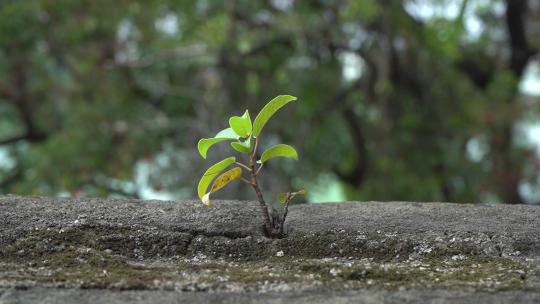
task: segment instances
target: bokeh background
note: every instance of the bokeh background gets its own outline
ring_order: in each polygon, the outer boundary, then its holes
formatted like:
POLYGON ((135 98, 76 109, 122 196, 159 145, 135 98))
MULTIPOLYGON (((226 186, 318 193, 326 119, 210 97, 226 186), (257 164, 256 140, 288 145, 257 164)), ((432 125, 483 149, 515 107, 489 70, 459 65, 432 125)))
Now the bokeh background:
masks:
MULTIPOLYGON (((448 201, 466 203, 540 203, 539 157, 540 137, 540 0, 351 0, 347 1, 253 0, 144 0, 0 0, 0 192, 27 195, 68 196, 115 196, 166 199, 193 199, 198 178, 212 162, 228 157, 230 149, 226 142, 208 152, 210 161, 202 160, 195 146, 200 137, 210 137, 227 126, 227 118, 249 109, 253 117, 268 100, 281 93, 299 97, 272 120, 263 133, 265 147, 282 141, 298 148, 300 162, 279 158, 268 165, 261 183, 269 193, 303 188, 309 191, 308 201, 381 200, 448 201)), ((252 192, 239 183, 214 196, 224 198, 254 199, 252 192)))

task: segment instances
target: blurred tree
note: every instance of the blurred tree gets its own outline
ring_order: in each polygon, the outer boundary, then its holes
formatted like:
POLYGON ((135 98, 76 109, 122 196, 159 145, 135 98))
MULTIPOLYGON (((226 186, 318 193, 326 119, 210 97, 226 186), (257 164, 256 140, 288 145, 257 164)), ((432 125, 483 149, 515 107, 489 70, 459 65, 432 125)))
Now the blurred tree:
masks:
MULTIPOLYGON (((539 178, 536 154, 523 142, 518 125, 537 118, 537 104, 518 90, 528 64, 538 61, 540 5, 533 1, 520 0, 494 1, 337 1, 253 0, 204 1, 151 0, 145 1, 4 0, 0 4, 0 145, 5 159, 0 167, 0 190, 5 193, 56 195, 118 195, 146 197, 149 191, 171 192, 175 197, 194 197, 194 172, 203 172, 195 147, 198 138, 225 127, 224 112, 258 110, 271 97, 283 93, 300 97, 295 109, 279 115, 289 128, 266 140, 269 145, 281 139, 290 143, 300 132, 302 141, 296 143, 303 160, 301 166, 284 163, 271 167, 266 181, 271 191, 282 191, 292 181, 313 186, 323 176, 335 176, 346 189, 347 198, 382 200, 438 200, 468 202, 495 200, 517 204, 525 201, 519 189, 522 182, 539 178), (456 8, 456 14, 422 18, 419 13, 424 5, 430 10, 456 8), (480 22, 478 33, 472 35, 465 24, 472 16, 480 22)), ((219 150, 209 156, 219 159, 219 150)))

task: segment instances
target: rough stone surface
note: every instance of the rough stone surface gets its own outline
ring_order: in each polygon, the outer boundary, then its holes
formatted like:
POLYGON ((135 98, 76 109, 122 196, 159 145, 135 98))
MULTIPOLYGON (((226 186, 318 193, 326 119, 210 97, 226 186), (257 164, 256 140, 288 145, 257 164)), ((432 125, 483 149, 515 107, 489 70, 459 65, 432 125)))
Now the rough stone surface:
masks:
POLYGON ((0 303, 176 303, 180 302, 247 303, 463 303, 536 303, 540 301, 540 208, 535 206, 471 205, 436 203, 385 203, 373 202, 291 206, 288 221, 288 237, 281 239, 267 239, 262 232, 262 219, 257 203, 249 201, 213 201, 214 208, 207 209, 197 201, 178 202, 98 199, 68 199, 0 196, 0 303))
POLYGON ((304 304, 322 303, 327 304, 358 303, 374 304, 387 303, 397 304, 448 303, 499 304, 516 303, 540 303, 540 292, 523 293, 512 291, 505 291, 496 293, 482 292, 475 293, 471 292, 438 290, 427 290, 389 291, 361 290, 345 292, 314 292, 301 294, 297 293, 226 293, 187 293, 152 291, 100 291, 68 289, 53 290, 49 289, 37 288, 29 290, 9 290, 0 299, 1 303, 9 304, 20 303, 41 303, 45 304, 60 303, 77 303, 84 304, 105 303, 126 304, 155 303, 167 304, 172 303, 223 303, 231 304, 254 303, 262 303, 283 304, 287 303, 304 304))

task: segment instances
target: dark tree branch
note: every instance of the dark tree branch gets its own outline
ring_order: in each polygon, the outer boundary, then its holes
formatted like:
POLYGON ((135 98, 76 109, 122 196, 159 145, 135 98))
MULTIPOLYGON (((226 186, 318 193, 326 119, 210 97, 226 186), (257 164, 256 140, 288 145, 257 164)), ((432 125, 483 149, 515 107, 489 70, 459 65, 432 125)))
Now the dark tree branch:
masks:
POLYGON ((39 142, 45 139, 46 137, 41 134, 37 133, 28 133, 27 131, 27 133, 17 136, 12 137, 7 139, 0 140, 0 146, 3 145, 7 145, 15 143, 21 141, 25 140, 29 142, 39 142))
POLYGON ((285 37, 278 37, 263 41, 254 46, 247 53, 243 54, 243 57, 249 57, 263 53, 268 52, 273 48, 279 45, 286 47, 292 48, 293 44, 293 38, 291 37, 287 37, 283 36, 285 37))
MULTIPOLYGON (((364 73, 365 75, 361 77, 358 81, 358 85, 364 83, 364 87, 365 91, 369 93, 370 97, 375 95, 374 89, 378 76, 378 71, 376 63, 367 51, 361 48, 352 48, 344 44, 340 44, 331 42, 329 45, 329 48, 339 51, 346 51, 354 53, 361 57, 366 65, 366 70, 364 73)), ((351 86, 354 87, 355 85, 351 86)))
MULTIPOLYGON (((521 164, 517 162, 511 157, 513 146, 513 136, 512 132, 514 121, 510 120, 495 126, 491 125, 492 131, 490 142, 491 159, 493 163, 492 175, 494 179, 494 189, 505 203, 519 203, 524 202, 518 190, 519 182, 522 175, 522 169, 521 164)), ((537 51, 532 49, 527 39, 526 20, 528 0, 506 0, 505 18, 511 55, 506 65, 514 74, 517 80, 513 87, 514 95, 518 94, 518 81, 523 75, 525 69, 530 59, 537 51)), ((500 61, 497 56, 479 52, 470 53, 470 49, 468 54, 464 54, 461 59, 455 63, 456 68, 469 78, 480 90, 484 90, 491 82, 498 70, 497 62, 500 61)), ((398 70, 393 70, 394 76, 405 78, 406 82, 410 82, 409 77, 398 70)), ((414 83, 405 83, 404 86, 409 89, 412 87, 414 92, 414 83)), ((507 103, 515 102, 515 98, 508 98, 507 103)), ((461 4, 466 5, 466 0, 461 4)), ((395 77, 394 82, 399 82, 395 77)), ((448 191, 443 188, 443 192, 448 191)))
MULTIPOLYGON (((11 80, 13 89, 9 91, 5 90, 2 94, 11 103, 15 106, 19 113, 19 116, 25 127, 25 133, 22 135, 0 141, 0 144, 10 144, 22 140, 26 140, 32 142, 38 142, 44 140, 47 135, 39 130, 34 119, 33 110, 31 106, 27 88, 28 77, 26 70, 27 61, 25 55, 19 54, 13 61, 10 71, 12 78, 11 80)), ((11 52, 16 52, 16 49, 12 49, 11 52)))
POLYGON ((526 35, 525 20, 525 16, 527 12, 528 4, 528 0, 507 0, 506 17, 506 22, 511 48, 511 54, 510 67, 516 76, 521 77, 530 57, 535 53, 530 47, 526 35))
POLYGON ((342 50, 353 52, 362 57, 367 66, 366 73, 360 78, 354 82, 348 87, 339 93, 316 115, 313 121, 319 121, 333 111, 339 111, 349 128, 354 147, 357 157, 356 164, 351 172, 343 172, 337 165, 332 169, 340 179, 348 183, 359 187, 363 184, 367 168, 367 152, 364 134, 360 124, 352 108, 346 106, 346 102, 352 93, 363 88, 368 96, 375 96, 374 88, 377 78, 377 68, 375 63, 367 53, 361 49, 352 49, 345 45, 340 44, 330 43, 329 48, 335 51, 342 50))
MULTIPOLYGON (((513 140, 513 127, 514 121, 510 120, 498 125, 492 126, 493 130, 493 134, 490 143, 491 157, 493 165, 493 176, 496 190, 503 202, 509 204, 518 204, 524 201, 519 192, 519 185, 522 174, 522 165, 513 160, 512 156, 513 140)), ((527 0, 507 0, 505 14, 511 55, 508 65, 509 69, 513 72, 517 79, 521 78, 528 63, 530 58, 534 53, 528 44, 525 22, 528 4, 527 0)), ((518 94, 517 81, 514 87, 514 94, 518 94)), ((508 103, 514 102, 514 99, 508 99, 508 103)))
POLYGON ((21 135, 6 139, 2 140, 0 140, 0 145, 7 145, 12 144, 19 141, 26 139, 26 134, 22 135, 21 135))
POLYGON ((464 18, 465 12, 467 8, 469 0, 462 0, 462 2, 460 6, 459 13, 456 19, 456 21, 462 28, 464 25, 464 18))
POLYGON ((345 173, 338 169, 334 170, 340 179, 358 187, 362 186, 364 182, 367 169, 367 155, 366 142, 363 130, 357 117, 352 109, 344 109, 341 113, 349 128, 353 142, 353 146, 355 150, 357 158, 356 163, 352 171, 345 173))
POLYGON ((464 49, 464 54, 460 60, 456 62, 455 67, 462 73, 471 80, 475 86, 481 89, 485 89, 489 84, 493 78, 496 72, 496 65, 492 63, 497 60, 494 58, 489 58, 486 54, 472 53, 464 49))

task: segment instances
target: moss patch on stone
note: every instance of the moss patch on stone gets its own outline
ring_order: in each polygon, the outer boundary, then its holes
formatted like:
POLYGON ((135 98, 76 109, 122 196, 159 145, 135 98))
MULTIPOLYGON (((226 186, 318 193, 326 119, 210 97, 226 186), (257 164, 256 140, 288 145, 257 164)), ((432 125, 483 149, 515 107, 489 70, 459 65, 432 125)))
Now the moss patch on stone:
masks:
POLYGON ((432 242, 403 239, 396 235, 378 233, 354 234, 335 231, 326 233, 296 234, 284 239, 274 240, 258 237, 229 238, 221 236, 190 235, 185 233, 164 234, 132 229, 108 231, 101 228, 79 227, 68 231, 48 230, 34 230, 18 240, 14 239, 0 248, 0 287, 43 285, 47 286, 119 289, 152 289, 249 291, 328 288, 334 290, 369 288, 395 289, 400 288, 472 288, 480 290, 495 290, 539 288, 540 271, 537 263, 527 264, 518 259, 487 255, 469 242, 457 239, 432 242))
POLYGON ((231 259, 209 259, 205 257, 184 258, 178 257, 166 259, 137 261, 129 260, 121 256, 81 247, 17 261, 0 264, 0 285, 9 286, 17 286, 31 283, 61 287, 101 288, 114 289, 153 289, 170 288, 180 290, 253 290, 297 288, 313 289, 324 288, 335 290, 366 288, 383 288, 388 289, 422 287, 443 287, 448 288, 469 287, 482 290, 524 289, 532 286, 528 279, 539 274, 516 261, 503 258, 479 257, 471 257, 455 259, 433 259, 386 262, 378 262, 371 259, 302 259, 291 257, 275 257, 257 261, 242 261, 231 259))
POLYGON ((163 233, 125 228, 117 228, 110 230, 105 227, 80 226, 64 230, 51 229, 34 230, 13 241, 4 243, 0 250, 0 259, 4 260, 15 259, 35 258, 40 256, 62 251, 67 249, 81 246, 98 250, 107 250, 128 257, 150 257, 169 256, 185 254, 192 238, 190 234, 178 232, 163 233))

